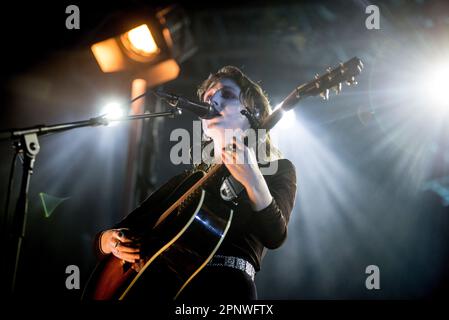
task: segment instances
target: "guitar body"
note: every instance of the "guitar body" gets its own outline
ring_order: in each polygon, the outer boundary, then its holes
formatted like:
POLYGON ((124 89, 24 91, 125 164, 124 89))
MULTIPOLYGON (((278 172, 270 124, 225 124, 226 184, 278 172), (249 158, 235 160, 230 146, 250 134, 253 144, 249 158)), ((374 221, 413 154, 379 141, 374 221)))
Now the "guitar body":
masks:
MULTIPOLYGON (((82 299, 107 300, 117 300, 147 298, 152 294, 163 300, 176 299, 186 286, 202 269, 217 251, 231 224, 233 211, 220 200, 200 188, 178 207, 156 227, 149 225, 145 234, 142 249, 145 263, 137 272, 127 263, 117 258, 111 254, 101 261, 96 267, 87 284, 82 299), (155 283, 159 283, 159 288, 155 288, 155 283)), ((170 202, 174 203, 178 196, 191 187, 204 176, 204 172, 196 172, 183 181, 170 196, 166 207, 170 207, 170 202)))

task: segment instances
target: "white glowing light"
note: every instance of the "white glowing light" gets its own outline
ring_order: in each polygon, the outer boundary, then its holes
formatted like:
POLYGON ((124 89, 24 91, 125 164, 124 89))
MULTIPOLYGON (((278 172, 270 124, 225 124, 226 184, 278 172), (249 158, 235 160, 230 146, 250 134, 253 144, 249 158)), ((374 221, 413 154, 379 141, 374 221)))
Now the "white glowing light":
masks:
POLYGON ((447 63, 439 67, 435 68, 435 70, 426 77, 424 81, 426 81, 425 88, 425 93, 430 102, 436 107, 446 111, 449 110, 449 98, 448 94, 449 86, 449 63, 447 63))
POLYGON ((146 55, 151 54, 157 52, 158 48, 150 31, 147 25, 145 24, 133 29, 127 33, 129 40, 135 51, 140 51, 146 55))
POLYGON ((117 120, 125 116, 125 112, 123 107, 121 107, 119 103, 115 102, 112 102, 108 104, 102 109, 100 114, 104 117, 109 120, 117 120))
POLYGON ((293 109, 282 113, 284 114, 283 115, 280 121, 280 122, 276 125, 282 129, 290 129, 295 126, 296 122, 296 118, 294 110, 293 109))

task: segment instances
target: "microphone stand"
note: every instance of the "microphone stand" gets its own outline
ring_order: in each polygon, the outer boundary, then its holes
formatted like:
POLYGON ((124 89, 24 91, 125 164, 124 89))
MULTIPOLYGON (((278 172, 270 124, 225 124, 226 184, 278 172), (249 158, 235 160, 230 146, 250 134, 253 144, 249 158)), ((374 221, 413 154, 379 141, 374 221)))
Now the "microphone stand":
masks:
POLYGON ((158 117, 175 117, 183 112, 178 108, 174 108, 167 112, 149 113, 124 117, 117 119, 108 119, 104 116, 95 117, 87 120, 51 125, 49 126, 41 125, 19 129, 11 129, 0 131, 0 141, 7 140, 12 140, 15 149, 17 154, 23 153, 23 170, 19 194, 13 219, 11 232, 6 228, 8 212, 5 212, 5 229, 7 232, 8 241, 12 237, 12 243, 8 243, 8 248, 11 252, 7 251, 12 255, 6 258, 5 261, 12 261, 13 265, 9 266, 9 262, 5 262, 7 270, 4 274, 9 275, 12 271, 12 277, 10 285, 11 294, 15 292, 16 282, 20 256, 22 245, 25 235, 28 206, 28 197, 30 181, 37 155, 39 153, 40 147, 38 136, 56 132, 61 132, 77 128, 91 126, 107 125, 112 121, 126 121, 158 117))

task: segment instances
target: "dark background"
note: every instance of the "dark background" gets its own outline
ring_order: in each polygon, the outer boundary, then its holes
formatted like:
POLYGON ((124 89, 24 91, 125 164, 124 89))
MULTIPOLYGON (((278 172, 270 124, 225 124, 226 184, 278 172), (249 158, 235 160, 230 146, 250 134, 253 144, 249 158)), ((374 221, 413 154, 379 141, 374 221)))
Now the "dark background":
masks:
MULTIPOLYGON (((445 298, 448 287, 449 220, 447 186, 439 180, 447 176, 449 159, 448 148, 448 116, 431 112, 430 102, 420 102, 411 86, 415 79, 425 80, 425 75, 417 66, 422 62, 432 65, 449 47, 449 5, 444 1, 374 1, 381 9, 381 30, 367 30, 365 25, 367 1, 296 2, 291 1, 227 3, 222 5, 196 5, 179 3, 188 16, 196 52, 180 63, 181 71, 178 78, 165 84, 161 88, 195 99, 195 87, 212 72, 225 65, 236 65, 264 87, 274 106, 290 93, 293 88, 341 61, 358 55, 365 65, 357 87, 345 87, 343 93, 325 102, 316 97, 305 100, 294 112, 296 117, 291 128, 282 123, 272 132, 280 149, 296 166, 298 182, 297 200, 289 226, 289 237, 281 248, 268 253, 256 281, 261 299, 404 299, 445 298), (380 270, 381 290, 367 290, 365 268, 376 264, 380 270)), ((11 3, 1 9, 2 47, 0 129, 82 120, 98 115, 102 106, 111 98, 129 99, 130 82, 125 76, 102 73, 89 49, 90 44, 116 34, 116 30, 105 28, 110 19, 126 19, 128 11, 163 8, 168 3, 143 1, 65 2, 11 3), (79 5, 81 15, 81 30, 65 29, 65 8, 71 4, 79 5)), ((82 291, 65 289, 65 266, 76 265, 81 269, 81 283, 85 283, 95 263, 91 240, 97 232, 112 225, 126 214, 124 205, 127 147, 127 124, 108 127, 85 128, 43 137, 30 188, 29 215, 18 283, 19 293, 29 298, 77 300, 82 291), (41 192, 59 199, 66 198, 47 219, 39 196, 41 192)), ((187 113, 179 118, 145 122, 145 133, 156 130, 153 138, 144 139, 141 149, 143 160, 151 152, 151 163, 142 160, 137 164, 142 173, 138 181, 141 192, 135 202, 187 166, 175 166, 170 161, 170 132, 177 127, 190 130, 193 116, 187 113)), ((0 203, 4 204, 13 151, 9 142, 0 141, 0 203)), ((21 170, 17 162, 10 216, 15 204, 21 170)))

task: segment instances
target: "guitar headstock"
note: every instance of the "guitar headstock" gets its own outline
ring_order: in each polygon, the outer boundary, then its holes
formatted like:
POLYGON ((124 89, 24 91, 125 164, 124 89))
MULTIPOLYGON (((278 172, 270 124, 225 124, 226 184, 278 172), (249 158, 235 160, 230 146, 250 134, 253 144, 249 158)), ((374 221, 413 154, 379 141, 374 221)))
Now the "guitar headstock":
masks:
POLYGON ((350 85, 356 85, 355 77, 360 74, 363 68, 362 62, 359 58, 355 57, 344 63, 340 63, 336 68, 328 68, 326 72, 322 75, 316 75, 314 80, 308 82, 294 89, 273 111, 262 123, 260 127, 268 130, 274 127, 279 120, 281 119, 284 112, 293 109, 301 99, 310 96, 320 96, 327 100, 329 97, 329 92, 332 88, 337 94, 342 90, 343 83, 350 85))
POLYGON ((360 74, 363 68, 363 62, 358 58, 353 56, 353 58, 344 63, 340 63, 336 68, 328 68, 324 74, 315 76, 315 79, 298 88, 297 94, 304 96, 321 96, 324 100, 329 100, 329 91, 334 90, 336 94, 341 92, 343 84, 353 85, 357 84, 355 77, 360 74))

